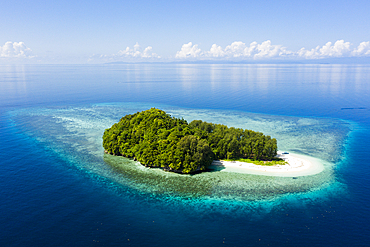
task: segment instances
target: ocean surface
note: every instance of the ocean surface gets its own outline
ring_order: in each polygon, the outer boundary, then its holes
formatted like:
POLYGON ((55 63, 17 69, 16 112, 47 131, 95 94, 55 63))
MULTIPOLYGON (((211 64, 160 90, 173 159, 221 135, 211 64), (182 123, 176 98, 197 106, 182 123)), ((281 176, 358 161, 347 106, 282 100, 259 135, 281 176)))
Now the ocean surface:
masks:
POLYGON ((370 65, 319 65, 165 64, 106 64, 102 65, 0 65, 0 246, 287 246, 368 246, 370 242, 370 65), (277 139, 279 149, 320 159, 324 167, 323 172, 314 175, 293 177, 266 176, 232 172, 216 171, 194 175, 182 175, 165 172, 159 169, 148 169, 129 159, 105 155, 102 146, 102 132, 125 115, 152 108, 160 108, 173 116, 183 118, 190 122, 195 119, 263 132, 277 139))

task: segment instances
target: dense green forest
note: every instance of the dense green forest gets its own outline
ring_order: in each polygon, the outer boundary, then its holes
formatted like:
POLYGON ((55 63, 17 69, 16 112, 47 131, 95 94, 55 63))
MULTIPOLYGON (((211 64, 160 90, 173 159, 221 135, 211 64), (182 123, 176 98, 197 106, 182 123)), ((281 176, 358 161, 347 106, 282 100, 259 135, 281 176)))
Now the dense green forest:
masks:
POLYGON ((206 170, 214 159, 231 159, 246 158, 256 160, 271 160, 277 155, 277 143, 276 139, 263 135, 263 133, 238 128, 228 127, 224 125, 204 122, 200 120, 195 120, 188 124, 186 120, 172 117, 164 111, 154 108, 148 110, 125 116, 117 123, 110 128, 105 130, 103 137, 103 146, 107 153, 136 159, 144 165, 151 167, 161 167, 171 171, 182 173, 192 173, 206 170))

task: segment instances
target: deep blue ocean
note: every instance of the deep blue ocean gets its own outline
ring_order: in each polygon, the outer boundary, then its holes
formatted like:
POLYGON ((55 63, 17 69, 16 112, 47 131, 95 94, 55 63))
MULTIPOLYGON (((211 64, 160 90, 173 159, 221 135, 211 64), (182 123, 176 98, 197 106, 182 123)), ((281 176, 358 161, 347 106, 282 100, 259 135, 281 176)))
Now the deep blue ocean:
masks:
POLYGON ((286 246, 370 246, 370 65, 343 65, 321 64, 312 65, 174 64, 106 64, 99 65, 0 65, 0 246, 286 246), (322 160, 325 168, 322 173, 293 179, 217 171, 193 176, 172 174, 156 169, 148 170, 129 159, 104 155, 101 138, 105 130, 122 117, 152 107, 163 109, 171 115, 189 120, 198 119, 261 131, 276 138, 280 149, 308 155, 322 160))

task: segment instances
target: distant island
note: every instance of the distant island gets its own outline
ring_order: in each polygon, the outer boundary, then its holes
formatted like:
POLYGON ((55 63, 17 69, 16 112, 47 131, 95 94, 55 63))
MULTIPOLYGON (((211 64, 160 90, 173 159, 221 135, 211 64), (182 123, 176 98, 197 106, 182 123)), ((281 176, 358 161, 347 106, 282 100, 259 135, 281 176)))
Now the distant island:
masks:
POLYGON ((226 126, 221 124, 208 123, 200 120, 195 120, 189 123, 186 120, 173 117, 162 110, 154 108, 133 114, 127 115, 122 118, 110 128, 105 130, 103 137, 103 146, 107 154, 118 155, 133 159, 148 167, 162 168, 168 171, 187 174, 205 171, 211 165, 214 160, 226 159, 233 160, 246 159, 259 162, 276 160, 277 150, 277 143, 276 139, 259 132, 226 126))

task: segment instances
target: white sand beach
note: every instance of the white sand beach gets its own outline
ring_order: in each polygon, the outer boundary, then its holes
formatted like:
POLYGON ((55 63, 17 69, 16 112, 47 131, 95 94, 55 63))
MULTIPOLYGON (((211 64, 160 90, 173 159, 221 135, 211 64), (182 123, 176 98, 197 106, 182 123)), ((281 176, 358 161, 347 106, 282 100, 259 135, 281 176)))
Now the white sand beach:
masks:
POLYGON ((292 177, 312 175, 319 173, 323 171, 324 167, 323 165, 324 161, 309 156, 296 154, 292 153, 287 154, 283 154, 279 150, 277 157, 284 159, 289 164, 281 165, 267 166, 255 165, 255 164, 237 161, 229 161, 217 160, 212 163, 213 168, 222 167, 221 171, 228 172, 234 172, 254 174, 260 175, 275 176, 292 177))

